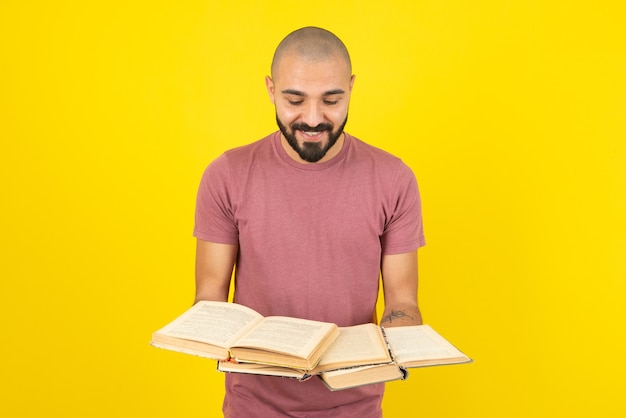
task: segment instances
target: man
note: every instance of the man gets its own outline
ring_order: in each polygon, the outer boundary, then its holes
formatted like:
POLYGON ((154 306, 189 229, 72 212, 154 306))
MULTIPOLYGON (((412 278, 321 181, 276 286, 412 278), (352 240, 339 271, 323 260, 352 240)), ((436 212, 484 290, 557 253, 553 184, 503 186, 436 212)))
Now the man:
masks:
MULTIPOLYGON (((305 27, 290 34, 278 45, 266 83, 270 98, 275 107, 279 131, 249 145, 228 151, 211 163, 203 176, 198 195, 194 234, 197 238, 196 300, 227 300, 232 272, 236 265, 234 300, 238 303, 249 306, 264 315, 283 315, 336 323, 342 327, 375 321, 379 279, 382 274, 385 306, 381 321, 384 326, 413 325, 422 324, 417 301, 417 249, 424 245, 420 199, 414 174, 400 159, 366 144, 344 132, 354 78, 347 49, 335 35, 321 28, 305 27)), ((317 377, 304 382, 284 378, 239 374, 226 375, 226 393, 223 410, 226 417, 382 417, 383 383, 331 393, 317 377)))

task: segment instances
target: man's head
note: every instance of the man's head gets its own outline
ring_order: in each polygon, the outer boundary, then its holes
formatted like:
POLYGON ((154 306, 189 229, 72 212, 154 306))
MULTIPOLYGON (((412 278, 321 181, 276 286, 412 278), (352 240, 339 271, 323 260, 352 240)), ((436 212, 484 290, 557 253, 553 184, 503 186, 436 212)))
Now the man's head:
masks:
POLYGON ((273 58, 270 77, 266 77, 266 84, 272 102, 275 106, 277 122, 286 143, 291 147, 287 150, 293 158, 311 162, 325 161, 336 155, 342 145, 334 146, 339 140, 343 140, 343 129, 347 120, 350 95, 354 80, 351 70, 351 64, 348 52, 342 41, 329 31, 313 27, 306 27, 290 33, 278 46, 273 58))

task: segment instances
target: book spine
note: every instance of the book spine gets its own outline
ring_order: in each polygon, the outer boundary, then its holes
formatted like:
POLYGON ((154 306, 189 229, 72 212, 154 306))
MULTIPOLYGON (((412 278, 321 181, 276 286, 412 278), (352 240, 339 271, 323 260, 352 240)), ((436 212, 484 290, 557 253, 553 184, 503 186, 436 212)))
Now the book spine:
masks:
POLYGON ((381 326, 380 328, 382 333, 385 344, 388 351, 392 360, 392 361, 396 362, 396 360, 390 345, 384 327, 381 326))
POLYGON ((389 343, 387 335, 383 326, 380 327, 386 347, 389 353, 392 360, 396 365, 398 367, 402 374, 402 376, 400 380, 406 380, 408 377, 408 370, 397 362, 393 352, 389 343))

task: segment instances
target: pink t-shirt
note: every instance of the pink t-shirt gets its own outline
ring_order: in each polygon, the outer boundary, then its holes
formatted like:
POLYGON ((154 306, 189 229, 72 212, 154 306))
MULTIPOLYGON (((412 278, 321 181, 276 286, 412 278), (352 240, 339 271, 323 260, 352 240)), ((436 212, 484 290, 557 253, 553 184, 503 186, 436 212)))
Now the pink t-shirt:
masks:
MULTIPOLYGON (((410 252, 424 245, 420 198, 414 174, 400 159, 346 134, 344 144, 338 155, 324 163, 302 164, 290 158, 280 144, 280 133, 276 132, 259 141, 228 151, 211 163, 203 175, 198 194, 194 235, 201 240, 239 245, 235 285, 235 301, 251 307, 264 315, 283 315, 332 322, 344 327, 372 321, 378 293, 381 255, 410 252)), ((226 376, 227 394, 223 405, 226 417, 268 417, 279 416, 308 417, 379 417, 384 386, 380 384, 331 393, 317 378, 302 382, 284 378, 231 374, 226 376)))

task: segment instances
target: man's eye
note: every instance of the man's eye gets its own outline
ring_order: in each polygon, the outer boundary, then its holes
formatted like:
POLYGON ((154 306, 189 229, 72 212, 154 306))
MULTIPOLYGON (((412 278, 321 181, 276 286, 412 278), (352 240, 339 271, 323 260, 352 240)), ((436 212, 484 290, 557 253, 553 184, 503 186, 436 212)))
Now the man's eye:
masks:
POLYGON ((289 100, 289 104, 293 106, 297 106, 303 103, 303 101, 295 101, 289 100))
POLYGON ((324 103, 327 105, 336 105, 338 102, 338 100, 324 100, 324 103))

